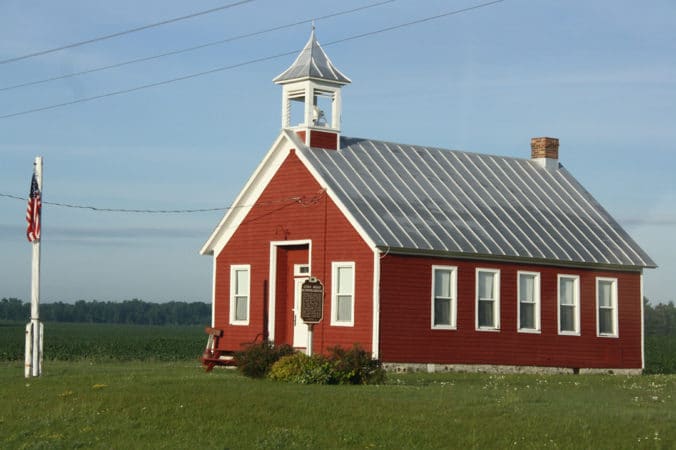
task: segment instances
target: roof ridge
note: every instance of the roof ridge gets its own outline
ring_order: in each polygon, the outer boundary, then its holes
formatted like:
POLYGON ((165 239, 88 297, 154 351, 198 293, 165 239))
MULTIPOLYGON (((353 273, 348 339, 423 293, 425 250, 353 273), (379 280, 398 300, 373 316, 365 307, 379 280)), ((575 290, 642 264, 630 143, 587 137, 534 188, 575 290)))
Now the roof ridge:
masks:
MULTIPOLYGON (((381 144, 389 145, 402 146, 414 148, 423 148, 427 150, 433 150, 437 151, 458 153, 488 157, 502 158, 505 159, 527 161, 531 161, 531 157, 522 157, 506 155, 502 155, 491 153, 486 153, 457 149, 447 148, 436 146, 431 146, 419 144, 410 144, 385 140, 356 137, 341 135, 341 143, 346 140, 383 143, 381 144)), ((348 144, 347 146, 352 144, 348 144)))

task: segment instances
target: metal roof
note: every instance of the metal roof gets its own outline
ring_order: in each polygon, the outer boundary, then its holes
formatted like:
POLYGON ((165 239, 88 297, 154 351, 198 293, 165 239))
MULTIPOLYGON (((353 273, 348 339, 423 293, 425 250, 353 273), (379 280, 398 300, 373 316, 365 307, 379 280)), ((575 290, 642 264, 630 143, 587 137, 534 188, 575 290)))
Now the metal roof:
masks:
POLYGON ((341 84, 347 84, 352 81, 339 71, 333 64, 316 40, 314 28, 309 39, 302 51, 291 66, 284 72, 273 79, 273 82, 280 84, 295 80, 312 78, 324 80, 341 84))
POLYGON ((556 170, 545 169, 531 160, 472 153, 354 138, 342 137, 339 151, 306 148, 300 150, 377 246, 394 251, 413 251, 495 258, 538 260, 547 263, 587 264, 611 266, 656 267, 654 262, 562 165, 556 170))

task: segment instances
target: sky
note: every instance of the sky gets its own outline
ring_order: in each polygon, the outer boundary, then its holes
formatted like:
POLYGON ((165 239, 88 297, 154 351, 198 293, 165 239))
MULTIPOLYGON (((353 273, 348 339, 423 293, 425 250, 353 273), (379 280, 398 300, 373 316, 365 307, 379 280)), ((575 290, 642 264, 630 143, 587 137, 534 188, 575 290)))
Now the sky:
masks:
MULTIPOLYGON (((560 162, 582 183, 660 266, 645 271, 645 295, 655 303, 676 300, 673 284, 676 262, 676 6, 674 0, 632 1, 506 0, 492 5, 332 45, 327 43, 482 4, 483 0, 398 0, 349 14, 320 19, 334 13, 373 4, 379 0, 309 1, 255 0, 188 19, 13 62, 0 63, 0 117, 65 103, 73 104, 0 119, 0 296, 30 300, 31 246, 25 238, 26 202, 5 196, 27 197, 35 155, 44 157, 43 201, 73 205, 142 210, 223 208, 230 205, 281 130, 281 88, 270 81, 291 64, 311 33, 310 19, 316 18, 316 36, 335 65, 353 81, 343 89, 342 134, 350 136, 525 158, 530 157, 530 137, 547 136, 560 138, 560 162), (14 89, 5 88, 227 39, 299 22, 294 26, 162 58, 14 89), (138 90, 132 89, 291 52, 295 53, 138 90)), ((43 212, 41 302, 86 300, 211 301, 212 258, 198 252, 225 212, 221 211, 175 214, 123 213, 44 205, 43 212)), ((82 0, 3 0, 0 6, 0 57, 2 61, 227 5, 235 0, 160 0, 97 2, 82 0)))

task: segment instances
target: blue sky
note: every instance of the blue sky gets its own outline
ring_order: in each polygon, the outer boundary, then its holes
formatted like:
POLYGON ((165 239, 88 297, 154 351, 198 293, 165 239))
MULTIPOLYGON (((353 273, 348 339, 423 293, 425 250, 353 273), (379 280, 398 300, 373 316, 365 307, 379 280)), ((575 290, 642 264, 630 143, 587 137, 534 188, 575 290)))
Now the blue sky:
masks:
MULTIPOLYGON (((343 131, 344 135, 528 158, 530 137, 549 136, 560 138, 560 160, 656 261, 660 269, 645 271, 645 294, 654 301, 676 300, 671 281, 676 270, 676 143, 676 4, 671 0, 655 0, 648 4, 625 0, 588 2, 506 0, 495 5, 385 33, 324 47, 335 64, 354 82, 343 90, 343 131)), ((107 208, 154 209, 196 209, 228 206, 280 131, 281 89, 270 81, 292 63, 293 55, 161 86, 50 110, 0 119, 0 194, 27 196, 34 156, 44 156, 44 200, 107 208)), ((149 301, 190 300, 211 301, 211 259, 197 254, 223 212, 170 215, 95 212, 47 205, 43 212, 42 301, 145 299, 149 301)), ((257 0, 227 10, 38 57, 0 65, 0 88, 194 46, 375 3, 368 0, 327 1, 257 0)), ((227 4, 226 0, 184 2, 163 0, 96 2, 82 0, 46 1, 3 0, 0 10, 0 60, 56 47, 227 4)), ((310 32, 309 23, 188 53, 28 87, 0 91, 0 116, 167 80, 302 48, 310 32)), ((425 1, 399 0, 357 13, 316 22, 320 44, 414 20, 480 4, 481 0, 425 1)), ((31 250, 25 238, 25 202, 0 197, 0 296, 29 299, 31 250)))

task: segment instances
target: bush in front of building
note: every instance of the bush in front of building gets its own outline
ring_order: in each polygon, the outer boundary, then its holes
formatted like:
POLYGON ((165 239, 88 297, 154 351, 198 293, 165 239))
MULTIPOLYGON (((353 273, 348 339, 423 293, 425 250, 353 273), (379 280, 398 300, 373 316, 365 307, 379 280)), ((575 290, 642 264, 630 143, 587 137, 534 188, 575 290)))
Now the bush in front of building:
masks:
POLYGON ((298 353, 280 358, 271 368, 268 375, 270 379, 301 384, 378 384, 385 381, 385 372, 378 360, 372 359, 370 354, 356 344, 351 349, 347 350, 337 346, 329 349, 329 356, 319 355, 309 356, 303 353, 298 353))
POLYGON ((379 384, 385 382, 385 372, 379 360, 372 358, 370 353, 361 348, 358 344, 354 344, 352 348, 347 350, 339 346, 329 348, 329 354, 328 358, 331 363, 337 384, 379 384))
POLYGON ((293 347, 286 345, 274 346, 269 340, 261 342, 250 344, 243 350, 236 353, 234 359, 238 370, 245 375, 252 378, 262 378, 266 376, 275 362, 283 357, 294 353, 293 347))
POLYGON ((297 352, 292 355, 284 356, 274 363, 268 375, 269 378, 276 381, 282 381, 300 384, 332 384, 334 374, 332 368, 331 363, 324 357, 320 355, 309 356, 303 353, 297 352))

